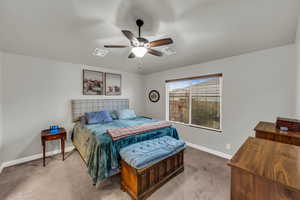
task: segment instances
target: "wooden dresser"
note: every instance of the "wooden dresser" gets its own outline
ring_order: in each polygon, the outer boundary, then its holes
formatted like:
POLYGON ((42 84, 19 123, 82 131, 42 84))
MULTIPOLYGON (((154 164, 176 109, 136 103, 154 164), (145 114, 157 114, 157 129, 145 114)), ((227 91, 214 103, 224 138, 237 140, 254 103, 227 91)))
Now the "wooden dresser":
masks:
POLYGON ((262 139, 250 137, 246 141, 230 161, 228 164, 231 168, 231 200, 300 200, 300 147, 262 139))
POLYGON ((300 132, 286 131, 281 131, 281 130, 276 128, 276 124, 275 123, 265 122, 259 122, 257 126, 256 126, 254 130, 256 131, 256 137, 259 138, 271 140, 288 144, 292 144, 295 145, 300 146, 300 132))
POLYGON ((228 164, 231 168, 231 200, 300 200, 300 147, 294 145, 290 145, 263 139, 250 137, 246 141, 230 161, 228 164))

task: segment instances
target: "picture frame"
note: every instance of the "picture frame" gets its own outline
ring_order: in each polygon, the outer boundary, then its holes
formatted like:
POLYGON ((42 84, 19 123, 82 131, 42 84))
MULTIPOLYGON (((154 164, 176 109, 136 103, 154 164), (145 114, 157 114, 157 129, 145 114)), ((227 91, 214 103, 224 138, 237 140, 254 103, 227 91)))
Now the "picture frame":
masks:
POLYGON ((83 95, 105 95, 105 86, 104 88, 105 81, 105 77, 104 72, 89 70, 84 69, 83 72, 83 83, 82 81, 83 87, 83 95))
POLYGON ((108 96, 117 96, 121 95, 122 85, 122 78, 121 74, 109 73, 105 73, 105 95, 108 96))

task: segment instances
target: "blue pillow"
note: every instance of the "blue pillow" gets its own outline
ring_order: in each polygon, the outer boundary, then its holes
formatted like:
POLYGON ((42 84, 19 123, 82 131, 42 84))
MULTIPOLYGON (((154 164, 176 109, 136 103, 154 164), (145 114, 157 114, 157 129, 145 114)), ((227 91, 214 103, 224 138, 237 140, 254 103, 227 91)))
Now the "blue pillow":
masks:
POLYGON ((135 111, 131 109, 126 109, 122 110, 119 110, 118 113, 118 118, 121 119, 128 119, 135 118, 136 116, 135 111))
POLYGON ((103 111, 95 112, 91 112, 85 113, 85 114, 87 121, 88 124, 94 124, 104 122, 108 122, 112 121, 112 119, 108 111, 106 110, 101 110, 103 111))

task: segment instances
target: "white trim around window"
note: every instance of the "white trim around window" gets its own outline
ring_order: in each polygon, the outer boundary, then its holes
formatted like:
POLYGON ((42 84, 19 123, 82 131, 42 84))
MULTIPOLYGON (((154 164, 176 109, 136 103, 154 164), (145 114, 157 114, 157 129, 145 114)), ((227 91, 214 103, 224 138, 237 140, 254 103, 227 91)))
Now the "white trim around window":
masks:
POLYGON ((213 74, 209 75, 206 75, 202 76, 192 77, 166 81, 166 88, 165 86, 166 92, 166 109, 165 111, 166 115, 166 120, 176 124, 178 124, 191 127, 203 129, 207 130, 221 133, 223 131, 222 128, 222 114, 223 92, 223 78, 222 74, 213 74), (169 89, 170 91, 169 84, 167 83, 174 82, 188 80, 195 80, 207 78, 209 77, 218 77, 219 79, 219 85, 218 83, 219 91, 219 97, 220 101, 219 110, 220 115, 219 120, 219 128, 217 129, 210 127, 203 126, 195 124, 192 124, 192 97, 191 86, 189 89, 189 115, 188 123, 186 123, 178 121, 174 121, 170 120, 169 115, 170 110, 169 109, 169 89))

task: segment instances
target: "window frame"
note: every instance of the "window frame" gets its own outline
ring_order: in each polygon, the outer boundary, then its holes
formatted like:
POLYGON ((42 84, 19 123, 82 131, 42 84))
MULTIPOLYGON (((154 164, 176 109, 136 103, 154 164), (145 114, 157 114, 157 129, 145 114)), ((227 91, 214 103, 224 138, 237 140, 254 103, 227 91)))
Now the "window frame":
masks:
POLYGON ((223 132, 223 125, 222 127, 223 115, 222 109, 223 103, 223 75, 222 73, 219 73, 215 74, 211 74, 199 76, 183 78, 178 79, 168 80, 165 81, 166 103, 166 121, 169 121, 173 123, 191 127, 203 129, 221 133, 223 132), (189 94, 189 123, 180 122, 178 121, 174 121, 170 120, 169 111, 169 90, 168 83, 173 82, 175 82, 187 80, 192 80, 205 78, 209 78, 210 77, 215 77, 219 78, 220 99, 220 128, 218 129, 213 128, 199 125, 194 124, 190 123, 192 122, 192 94, 191 89, 190 87, 189 94))

